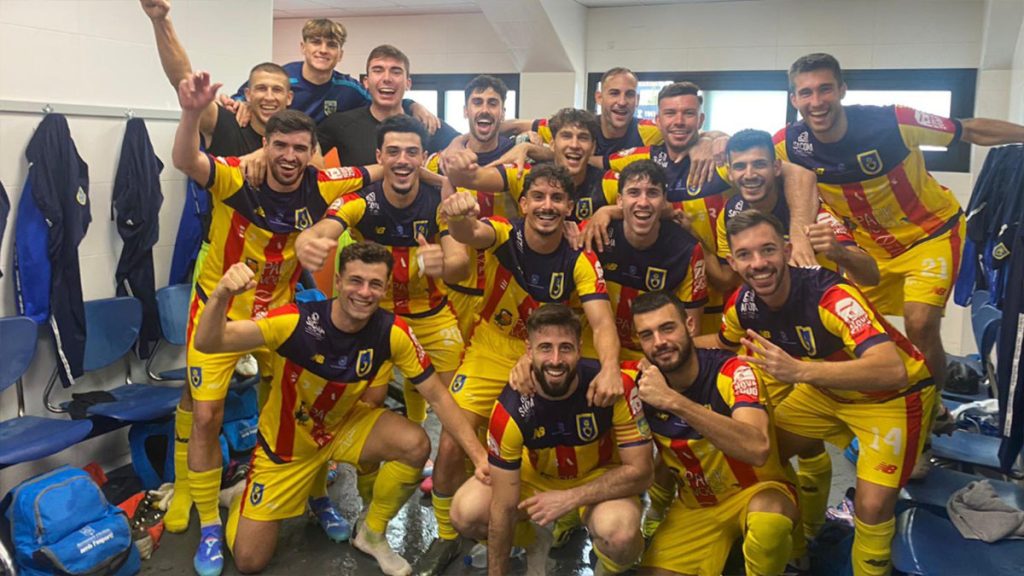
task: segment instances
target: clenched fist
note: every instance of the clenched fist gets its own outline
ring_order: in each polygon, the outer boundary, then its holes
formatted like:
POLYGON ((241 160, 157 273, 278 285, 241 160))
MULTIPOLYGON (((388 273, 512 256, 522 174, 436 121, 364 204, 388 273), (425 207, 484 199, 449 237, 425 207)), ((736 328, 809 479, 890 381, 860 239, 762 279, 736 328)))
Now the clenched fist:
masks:
POLYGON ((218 283, 215 292, 219 293, 221 296, 232 297, 256 288, 255 273, 246 263, 237 262, 231 266, 218 283))

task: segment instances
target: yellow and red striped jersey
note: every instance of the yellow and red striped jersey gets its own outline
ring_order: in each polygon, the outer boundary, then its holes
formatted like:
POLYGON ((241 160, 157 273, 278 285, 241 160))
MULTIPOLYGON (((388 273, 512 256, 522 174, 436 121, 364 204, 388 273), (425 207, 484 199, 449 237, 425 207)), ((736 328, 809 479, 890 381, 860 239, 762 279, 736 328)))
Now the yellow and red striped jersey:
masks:
POLYGON ((331 321, 332 300, 287 305, 277 309, 256 322, 268 347, 281 355, 274 364, 274 373, 269 395, 259 417, 259 444, 272 461, 280 463, 311 455, 330 443, 352 407, 374 380, 382 365, 390 361, 414 384, 422 383, 435 372, 430 360, 404 321, 390 312, 377 310, 362 329, 354 333, 341 332, 331 321))
MULTIPOLYGON (((661 225, 658 237, 652 246, 641 250, 632 247, 626 239, 623 220, 613 220, 608 229, 609 242, 603 251, 598 253, 610 298, 620 345, 620 358, 624 360, 638 360, 644 357, 633 323, 631 311, 633 300, 646 292, 662 290, 672 292, 689 308, 701 308, 707 300, 707 285, 703 250, 695 238, 677 225, 665 223, 661 225)), ((592 330, 583 334, 583 356, 597 358, 592 330)))
POLYGON ((820 196, 844 221, 859 245, 876 259, 885 260, 898 256, 920 241, 942 234, 957 224, 961 208, 952 193, 936 181, 927 171, 920 145, 950 146, 960 138, 961 122, 901 106, 870 106, 853 105, 844 107, 848 125, 847 133, 837 143, 820 142, 802 121, 781 129, 775 136, 777 156, 816 172, 820 196))
MULTIPOLYGON (((618 194, 618 179, 615 173, 588 165, 583 183, 577 187, 574 194, 576 201, 573 213, 569 215, 568 220, 578 222, 589 218, 595 211, 604 206, 614 204, 618 194)), ((513 165, 505 165, 496 168, 502 176, 505 184, 504 188, 518 207, 519 200, 524 192, 525 181, 530 171, 530 166, 523 170, 522 174, 517 177, 517 167, 513 165)))
POLYGON ((931 376, 921 354, 909 340, 875 311, 860 290, 835 273, 821 268, 800 268, 789 266, 791 278, 789 296, 781 308, 773 309, 763 302, 749 286, 743 284, 726 304, 719 336, 724 343, 738 346, 747 329, 754 330, 795 358, 812 361, 843 362, 859 357, 872 346, 891 341, 895 344, 908 374, 908 384, 898 390, 873 392, 840 390, 818 387, 821 392, 841 402, 874 403, 883 402, 932 384, 931 376))
MULTIPOLYGON (((652 120, 633 118, 628 126, 624 135, 616 138, 608 138, 604 136, 603 132, 599 132, 593 156, 607 156, 626 148, 655 145, 663 142, 662 134, 656 124, 652 120)), ((539 119, 533 121, 532 130, 538 133, 545 143, 550 143, 553 138, 547 119, 539 119)), ((598 122, 600 122, 600 115, 598 115, 598 122)))
POLYGON ((210 248, 198 276, 196 290, 202 302, 213 291, 223 275, 234 263, 243 262, 255 272, 256 289, 231 298, 228 314, 229 319, 261 318, 271 310, 292 300, 300 271, 294 251, 294 242, 299 233, 320 219, 329 205, 344 194, 361 188, 370 182, 368 173, 363 168, 334 168, 323 172, 309 166, 303 176, 299 189, 289 193, 277 193, 267 186, 253 187, 246 183, 236 157, 210 157, 210 179, 205 186, 213 197, 209 238, 210 248))
POLYGON ((624 395, 609 407, 589 406, 586 393, 600 369, 595 364, 582 363, 577 366, 579 382, 575 391, 566 398, 553 401, 538 394, 523 396, 508 386, 504 388, 492 410, 487 433, 487 445, 490 464, 503 469, 518 470, 525 456, 529 468, 547 478, 565 480, 582 479, 595 470, 621 463, 617 450, 650 443, 650 431, 644 417, 637 387, 633 378, 623 372, 624 395))
POLYGON ((329 207, 325 216, 344 224, 356 241, 370 240, 385 246, 392 255, 394 262, 389 289, 379 306, 402 316, 421 317, 433 315, 446 305, 447 299, 444 283, 429 276, 421 274, 417 260, 419 248, 417 237, 421 235, 430 243, 438 243, 442 235, 447 235, 447 225, 439 218, 437 210, 440 203, 440 190, 421 182, 411 205, 401 208, 394 207, 386 197, 381 182, 368 186, 359 193, 348 194, 337 200, 329 207))
MULTIPOLYGON (((720 350, 695 348, 700 370, 693 383, 680 393, 694 402, 728 418, 737 410, 749 408, 767 411, 770 420, 769 429, 771 451, 765 465, 757 467, 729 456, 682 418, 672 413, 644 404, 644 411, 661 459, 675 475, 680 501, 689 508, 710 507, 722 502, 746 488, 764 481, 790 482, 779 456, 772 411, 764 385, 758 374, 747 362, 731 353, 720 350)), ((623 371, 637 378, 638 362, 629 362, 623 364, 623 371)))
POLYGON ((565 238, 554 252, 547 254, 535 253, 526 242, 523 220, 509 221, 496 217, 482 220, 494 228, 495 243, 485 250, 487 254, 483 302, 475 323, 470 345, 488 347, 516 360, 525 352, 526 322, 532 312, 545 303, 563 303, 579 311, 585 301, 609 299, 600 264, 595 254, 574 250, 565 238))

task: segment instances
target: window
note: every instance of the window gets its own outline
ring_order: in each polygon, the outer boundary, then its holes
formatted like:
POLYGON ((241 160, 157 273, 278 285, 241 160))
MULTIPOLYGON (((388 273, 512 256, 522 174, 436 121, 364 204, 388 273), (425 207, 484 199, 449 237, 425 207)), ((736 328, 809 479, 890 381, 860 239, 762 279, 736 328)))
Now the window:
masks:
MULTIPOLYGON (((797 111, 789 104, 787 74, 783 71, 750 71, 746 72, 637 72, 639 99, 637 117, 653 120, 657 112, 657 94, 663 86, 678 81, 691 81, 701 87, 704 100, 705 130, 719 130, 730 134, 744 128, 757 128, 773 133, 786 124, 798 120, 797 111)), ((924 70, 845 70, 844 75, 848 88, 844 104, 904 105, 946 117, 967 118, 973 115, 977 71, 973 69, 928 69, 924 70)), ((922 147, 929 171, 969 172, 969 146, 961 143, 947 149, 932 147, 922 147)), ((590 73, 588 77, 588 93, 590 109, 600 113, 592 97, 599 84, 601 73, 590 73)))

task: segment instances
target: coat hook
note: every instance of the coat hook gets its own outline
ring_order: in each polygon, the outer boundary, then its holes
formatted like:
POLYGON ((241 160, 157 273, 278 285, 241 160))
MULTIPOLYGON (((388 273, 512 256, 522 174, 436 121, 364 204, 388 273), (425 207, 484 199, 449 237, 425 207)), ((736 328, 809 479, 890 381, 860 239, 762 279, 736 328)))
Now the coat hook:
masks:
POLYGON ((125 113, 125 117, 130 120, 134 118, 134 110, 132 109, 128 109, 125 113))
POLYGON ((49 114, 53 112, 53 107, 49 104, 45 104, 42 110, 45 114, 49 114))

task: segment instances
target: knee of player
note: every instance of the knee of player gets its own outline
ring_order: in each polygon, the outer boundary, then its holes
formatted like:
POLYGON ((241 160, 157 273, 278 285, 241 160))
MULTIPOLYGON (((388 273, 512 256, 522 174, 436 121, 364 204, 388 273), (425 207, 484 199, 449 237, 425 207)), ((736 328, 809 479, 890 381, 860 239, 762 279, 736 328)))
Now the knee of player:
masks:
POLYGON ((894 515, 894 509, 898 493, 897 489, 865 490, 858 486, 855 503, 855 514, 860 521, 869 524, 876 524, 886 521, 894 515))
POLYGON ((453 526, 460 534, 468 538, 478 539, 487 537, 489 510, 487 503, 469 502, 467 498, 460 498, 458 492, 452 502, 450 513, 450 518, 453 526))
POLYGON ((642 541, 639 523, 625 521, 621 518, 615 518, 608 522, 603 522, 595 526, 593 533, 596 542, 602 553, 611 556, 619 556, 631 551, 642 541))
POLYGON ((404 452, 407 463, 413 466, 419 467, 423 465, 429 457, 431 448, 430 439, 420 426, 413 426, 414 430, 410 432, 405 440, 405 448, 404 452))
POLYGON ((240 573, 247 574, 254 574, 262 572, 270 562, 270 556, 263 554, 257 550, 246 550, 244 546, 240 546, 237 541, 232 554, 236 568, 240 573))
POLYGON ((207 433, 218 434, 223 418, 223 402, 195 402, 193 408, 193 430, 202 433, 207 433))

